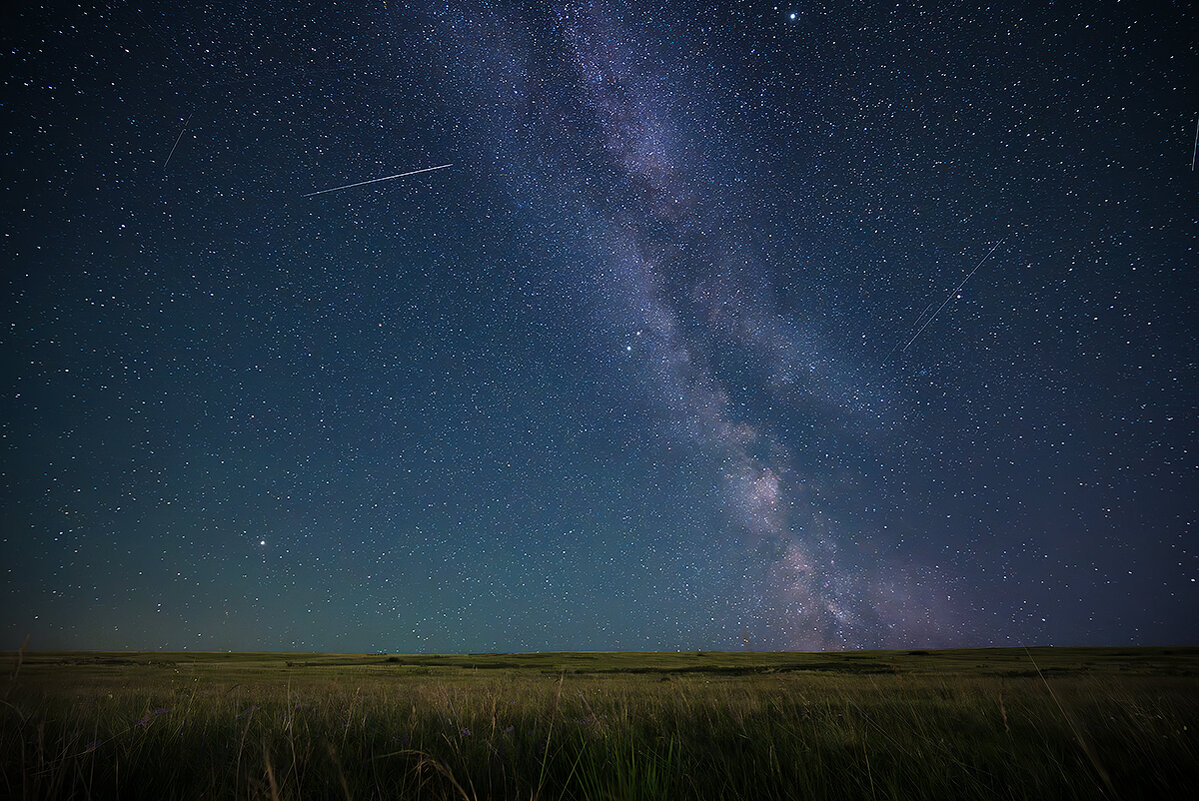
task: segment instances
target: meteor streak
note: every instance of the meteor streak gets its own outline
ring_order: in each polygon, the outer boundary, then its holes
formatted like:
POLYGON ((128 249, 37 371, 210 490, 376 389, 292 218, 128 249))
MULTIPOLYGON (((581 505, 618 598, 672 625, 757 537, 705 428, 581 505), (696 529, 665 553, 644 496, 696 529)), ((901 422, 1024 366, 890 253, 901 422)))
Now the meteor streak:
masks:
POLYGON ((342 186, 340 186, 302 195, 302 197, 307 198, 322 194, 334 192, 365 185, 394 179, 431 171, 439 170, 452 166, 452 163, 438 166, 419 169, 395 175, 377 178, 342 186))
POLYGON ((1003 243, 1004 239, 1001 239, 980 261, 968 275, 949 294, 945 300, 937 309, 924 323, 904 346, 901 350, 905 351, 935 318, 940 312, 954 297, 962 288, 965 284, 997 248, 1003 243))
POLYGON ((194 116, 194 111, 187 119, 183 127, 179 133, 171 150, 163 164, 163 169, 165 169, 171 159, 181 140, 181 139, 190 123, 190 119, 194 116))

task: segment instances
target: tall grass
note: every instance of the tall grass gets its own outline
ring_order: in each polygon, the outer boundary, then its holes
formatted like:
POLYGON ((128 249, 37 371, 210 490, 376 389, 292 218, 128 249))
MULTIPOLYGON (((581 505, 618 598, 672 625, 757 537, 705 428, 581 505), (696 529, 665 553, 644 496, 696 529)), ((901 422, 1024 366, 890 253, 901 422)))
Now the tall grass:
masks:
POLYGON ((16 798, 226 799, 376 798, 381 799, 1018 799, 1167 798, 1199 783, 1199 745, 1194 732, 1199 696, 1191 676, 1112 675, 1022 676, 793 673, 743 675, 678 674, 544 675, 540 671, 454 669, 435 675, 413 675, 416 670, 215 670, 190 676, 186 670, 121 666, 33 671, 28 664, 0 712, 0 796, 16 798))

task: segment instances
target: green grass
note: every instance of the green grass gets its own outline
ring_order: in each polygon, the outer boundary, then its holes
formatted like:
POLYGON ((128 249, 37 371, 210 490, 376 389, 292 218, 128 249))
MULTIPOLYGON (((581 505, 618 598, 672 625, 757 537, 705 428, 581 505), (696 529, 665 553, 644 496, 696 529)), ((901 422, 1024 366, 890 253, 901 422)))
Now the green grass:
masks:
MULTIPOLYGON (((235 654, 58 652, 27 654, 14 678, 4 680, 0 728, 0 797, 162 799, 282 798, 545 799, 1011 799, 1170 798, 1199 783, 1199 649, 1044 648, 826 653, 588 653, 447 655, 235 654)), ((11 677, 18 655, 8 654, 11 677)))

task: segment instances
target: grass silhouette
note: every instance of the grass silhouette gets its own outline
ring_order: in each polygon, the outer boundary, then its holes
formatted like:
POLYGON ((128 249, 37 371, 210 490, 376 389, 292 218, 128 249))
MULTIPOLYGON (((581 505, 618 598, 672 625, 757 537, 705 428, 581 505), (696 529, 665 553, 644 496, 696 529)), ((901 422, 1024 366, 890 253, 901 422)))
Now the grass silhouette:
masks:
POLYGON ((12 653, 0 724, 0 796, 16 798, 509 799, 998 799, 1170 798, 1199 783, 1199 745, 1193 725, 1199 717, 1199 648, 1037 648, 829 653, 595 653, 430 655, 116 653, 12 653))

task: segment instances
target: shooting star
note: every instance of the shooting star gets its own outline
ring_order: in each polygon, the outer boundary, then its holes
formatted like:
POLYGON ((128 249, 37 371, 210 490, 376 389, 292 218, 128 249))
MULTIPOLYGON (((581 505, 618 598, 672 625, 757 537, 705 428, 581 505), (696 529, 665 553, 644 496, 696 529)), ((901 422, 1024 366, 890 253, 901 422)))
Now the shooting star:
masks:
POLYGON ((452 163, 438 166, 419 169, 395 175, 378 178, 342 186, 340 186, 302 195, 302 197, 307 198, 322 194, 334 192, 379 182, 391 180, 402 177, 443 169, 452 166, 452 163))
POLYGON ((165 170, 180 142, 182 137, 186 130, 194 113, 193 111, 186 120, 184 125, 180 131, 174 144, 166 160, 164 161, 163 168, 165 170))
POLYGON ((991 249, 947 297, 944 301, 933 314, 929 316, 916 332, 907 342, 903 347, 902 352, 906 350, 962 288, 965 284, 991 255, 1005 240, 1005 238, 1000 240, 991 249))

